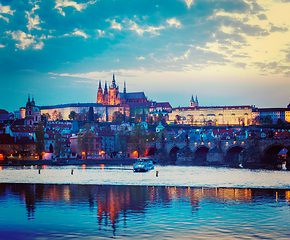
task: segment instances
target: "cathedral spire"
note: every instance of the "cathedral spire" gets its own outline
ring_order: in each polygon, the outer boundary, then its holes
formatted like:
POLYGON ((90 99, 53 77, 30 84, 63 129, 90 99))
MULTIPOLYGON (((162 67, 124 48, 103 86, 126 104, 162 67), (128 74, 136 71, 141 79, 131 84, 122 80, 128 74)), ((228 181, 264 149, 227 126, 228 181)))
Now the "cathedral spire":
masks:
POLYGON ((105 82, 104 94, 107 94, 108 93, 107 86, 107 82, 105 82))
POLYGON ((193 94, 190 101, 190 107, 194 107, 195 103, 193 96, 193 94))
POLYGON ((124 94, 126 94, 126 84, 124 80, 124 94))
POLYGON ((112 86, 110 87, 115 88, 116 88, 115 76, 113 72, 113 75, 112 86))
POLYGON ((99 86, 97 94, 97 103, 103 103, 103 93, 101 85, 101 79, 99 82, 99 86))
POLYGON ((199 105, 198 100, 196 95, 195 106, 198 107, 199 105))
POLYGON ((35 106, 34 96, 32 96, 32 105, 35 106))

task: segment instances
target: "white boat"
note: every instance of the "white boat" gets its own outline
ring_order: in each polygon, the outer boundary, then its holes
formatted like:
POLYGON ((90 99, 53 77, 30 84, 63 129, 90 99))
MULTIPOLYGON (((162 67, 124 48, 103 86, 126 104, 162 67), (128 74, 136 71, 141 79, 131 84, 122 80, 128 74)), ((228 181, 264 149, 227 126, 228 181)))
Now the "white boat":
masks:
POLYGON ((136 172, 144 172, 154 169, 153 161, 148 158, 138 158, 136 162, 133 165, 133 171, 136 172))

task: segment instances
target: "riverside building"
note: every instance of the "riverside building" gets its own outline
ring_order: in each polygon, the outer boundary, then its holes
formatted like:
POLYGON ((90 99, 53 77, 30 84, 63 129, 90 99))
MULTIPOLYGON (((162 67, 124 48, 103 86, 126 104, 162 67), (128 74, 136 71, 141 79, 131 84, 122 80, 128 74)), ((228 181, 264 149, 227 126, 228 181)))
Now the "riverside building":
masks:
POLYGON ((172 112, 168 114, 169 120, 168 118, 168 123, 185 124, 193 125, 198 126, 204 126, 208 125, 215 126, 240 125, 249 126, 252 122, 252 106, 220 106, 200 107, 196 97, 195 101, 192 96, 190 103, 190 107, 178 107, 173 109, 172 112))

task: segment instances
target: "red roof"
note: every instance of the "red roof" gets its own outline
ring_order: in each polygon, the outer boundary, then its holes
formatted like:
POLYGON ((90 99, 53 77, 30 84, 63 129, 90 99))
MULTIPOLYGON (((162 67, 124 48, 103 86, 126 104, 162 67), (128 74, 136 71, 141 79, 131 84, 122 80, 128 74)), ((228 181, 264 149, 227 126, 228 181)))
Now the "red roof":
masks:
POLYGON ((228 133, 233 134, 233 129, 213 129, 213 134, 216 135, 224 135, 225 133, 230 134, 228 133))
POLYGON ((8 114, 8 112, 6 110, 2 109, 0 109, 0 114, 8 114))
POLYGON ((11 131, 14 132, 30 132, 28 133, 34 132, 34 128, 30 126, 22 125, 24 126, 16 125, 12 125, 10 128, 11 131))

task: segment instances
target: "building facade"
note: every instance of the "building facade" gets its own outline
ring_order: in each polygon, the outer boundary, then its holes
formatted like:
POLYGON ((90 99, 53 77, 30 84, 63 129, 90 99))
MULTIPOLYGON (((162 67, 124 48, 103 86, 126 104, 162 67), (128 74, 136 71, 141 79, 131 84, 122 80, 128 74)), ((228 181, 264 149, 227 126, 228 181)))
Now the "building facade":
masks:
POLYGON ((252 106, 216 106, 214 107, 182 107, 174 108, 171 113, 168 114, 168 123, 188 124, 192 125, 201 126, 211 125, 214 126, 239 125, 249 126, 252 122, 252 106))
POLYGON ((275 125, 277 123, 279 119, 283 121, 284 122, 290 122, 290 108, 286 107, 288 108, 257 108, 253 110, 253 119, 259 118, 262 119, 268 117, 270 117, 275 125))
POLYGON ((130 115, 130 110, 129 106, 125 104, 111 105, 105 105, 98 103, 74 103, 70 104, 64 104, 49 106, 44 106, 40 107, 41 113, 42 114, 49 114, 52 118, 56 112, 54 111, 59 112, 62 118, 62 120, 69 120, 69 116, 72 110, 78 114, 82 113, 83 111, 88 112, 91 106, 93 109, 94 114, 98 116, 99 121, 102 122, 112 121, 114 112, 118 111, 125 115, 127 117, 131 116, 130 115))

